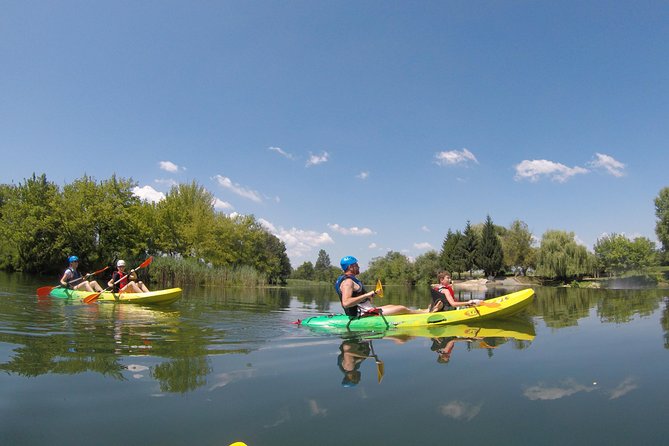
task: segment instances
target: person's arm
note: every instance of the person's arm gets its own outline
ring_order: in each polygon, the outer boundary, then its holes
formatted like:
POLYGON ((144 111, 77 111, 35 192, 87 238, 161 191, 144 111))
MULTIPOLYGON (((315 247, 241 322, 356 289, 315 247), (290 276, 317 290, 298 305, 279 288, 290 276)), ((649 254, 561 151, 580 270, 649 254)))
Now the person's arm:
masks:
POLYGON ((442 288, 441 291, 446 297, 449 303, 452 307, 477 305, 478 301, 476 300, 471 300, 463 302, 456 301, 453 296, 450 292, 448 288, 442 288))
POLYGON ((111 287, 114 285, 116 275, 117 274, 113 273, 111 278, 107 284, 110 288, 111 287))
POLYGON ((62 286, 67 287, 69 278, 71 275, 71 273, 69 269, 67 270, 66 270, 62 277, 61 276, 60 282, 62 286))
POLYGON ((132 281, 137 281, 137 277, 138 279, 136 272, 133 270, 132 269, 128 275, 128 279, 132 281))
POLYGON ((342 294, 342 305, 346 308, 354 306, 364 301, 364 300, 372 298, 376 293, 376 291, 369 292, 357 297, 353 297, 354 285, 354 281, 346 279, 341 282, 340 286, 340 290, 342 294))

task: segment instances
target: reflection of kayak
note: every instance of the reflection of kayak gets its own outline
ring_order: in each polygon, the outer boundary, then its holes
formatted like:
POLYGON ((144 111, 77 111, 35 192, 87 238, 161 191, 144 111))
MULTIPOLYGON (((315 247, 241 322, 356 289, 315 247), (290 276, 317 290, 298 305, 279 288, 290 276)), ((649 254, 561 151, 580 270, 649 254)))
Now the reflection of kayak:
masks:
POLYGON ((417 327, 399 327, 395 330, 391 331, 392 335, 399 334, 414 337, 445 338, 449 337, 468 338, 513 338, 519 340, 532 341, 535 337, 535 331, 534 326, 530 321, 504 320, 482 322, 478 324, 455 324, 437 325, 417 327))
MULTIPOLYGON (((181 297, 182 291, 180 288, 165 289, 167 290, 154 291, 143 293, 120 293, 105 292, 101 293, 97 300, 103 302, 108 302, 142 304, 165 305, 175 302, 181 297)), ((50 296, 55 298, 70 299, 83 299, 95 293, 84 291, 79 291, 60 288, 55 288, 51 291, 50 296)))
POLYGON ((326 331, 338 332, 345 331, 358 331, 385 330, 393 328, 420 327, 438 326, 456 324, 475 324, 480 321, 507 317, 519 313, 532 303, 534 293, 533 289, 525 289, 517 292, 486 300, 481 305, 474 307, 469 307, 448 311, 432 313, 379 316, 370 316, 362 318, 351 318, 345 315, 332 315, 311 317, 300 321, 301 325, 326 331))

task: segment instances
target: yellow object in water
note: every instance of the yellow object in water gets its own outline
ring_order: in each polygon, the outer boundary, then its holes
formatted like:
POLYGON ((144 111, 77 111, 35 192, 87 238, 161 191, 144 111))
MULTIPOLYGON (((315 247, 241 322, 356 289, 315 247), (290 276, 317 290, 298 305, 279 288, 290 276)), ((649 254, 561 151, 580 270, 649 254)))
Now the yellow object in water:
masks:
POLYGON ((235 442, 229 445, 230 446, 247 446, 246 443, 242 442, 235 442))

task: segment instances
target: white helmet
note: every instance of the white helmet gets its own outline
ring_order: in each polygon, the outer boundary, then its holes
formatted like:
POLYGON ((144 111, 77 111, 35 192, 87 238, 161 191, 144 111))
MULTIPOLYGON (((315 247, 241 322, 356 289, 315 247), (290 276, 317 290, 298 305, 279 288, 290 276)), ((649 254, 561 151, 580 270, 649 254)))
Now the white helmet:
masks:
POLYGON ((124 266, 126 266, 126 264, 124 260, 118 260, 117 263, 117 267, 124 266))

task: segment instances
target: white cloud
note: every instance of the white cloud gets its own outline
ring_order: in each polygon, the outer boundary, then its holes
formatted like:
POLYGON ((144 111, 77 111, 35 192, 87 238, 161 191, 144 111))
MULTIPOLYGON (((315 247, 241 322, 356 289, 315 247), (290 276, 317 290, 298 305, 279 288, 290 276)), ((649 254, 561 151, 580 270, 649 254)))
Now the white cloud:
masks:
POLYGON ((369 250, 370 249, 374 249, 377 248, 377 244, 376 243, 372 243, 368 245, 369 250))
POLYGON ((414 243, 414 248, 422 250, 434 249, 430 243, 426 242, 422 242, 420 243, 414 243))
POLYGON ((230 203, 223 201, 218 198, 215 197, 212 204, 213 204, 214 208, 219 211, 230 210, 234 209, 234 208, 230 203))
POLYGON ((569 167, 562 164, 547 160, 524 160, 515 166, 516 174, 515 179, 518 181, 526 179, 532 182, 536 182, 543 176, 550 177, 552 181, 565 182, 571 177, 578 174, 584 174, 590 172, 586 169, 578 166, 573 167, 569 167))
POLYGON ((457 420, 462 420, 469 421, 478 415, 480 412, 482 405, 475 405, 455 400, 443 405, 440 408, 441 413, 444 415, 457 420))
POLYGON ((368 178, 369 176, 369 172, 367 171, 362 171, 364 172, 360 172, 356 177, 362 180, 364 180, 368 178))
POLYGON ((286 152, 280 148, 278 147, 269 147, 268 150, 273 151, 288 159, 294 159, 294 156, 291 154, 286 152))
POLYGON ((328 224, 328 227, 334 231, 344 235, 361 235, 359 236, 373 235, 376 233, 369 228, 363 228, 355 227, 346 228, 341 226, 337 224, 328 224))
POLYGON ((466 164, 471 161, 478 164, 477 158, 468 149, 464 148, 461 151, 455 150, 438 152, 435 156, 436 163, 441 166, 461 164, 463 163, 466 164))
POLYGON ((262 202, 262 198, 258 192, 245 188, 238 184, 232 182, 230 178, 220 175, 216 175, 214 178, 218 183, 221 186, 229 190, 238 195, 251 200, 255 202, 262 202))
POLYGON ((159 164, 160 169, 168 172, 175 173, 179 171, 180 169, 185 170, 185 168, 181 168, 177 165, 170 161, 160 161, 159 164))
POLYGON ((596 169, 604 169, 610 174, 616 177, 621 177, 625 175, 624 171, 625 167, 623 163, 618 161, 612 157, 606 154, 596 153, 595 155, 596 159, 590 162, 589 166, 596 169))
POLYGON ((318 165, 327 162, 329 158, 329 156, 328 152, 324 151, 319 155, 310 154, 305 167, 309 167, 313 165, 318 165))
POLYGON ((271 233, 276 236, 285 243, 287 255, 291 258, 298 258, 310 253, 315 249, 327 245, 335 243, 328 233, 324 232, 323 233, 295 228, 285 229, 280 227, 278 228, 265 219, 259 218, 258 222, 263 226, 271 233))
POLYGON ((609 395, 611 400, 619 398, 636 389, 638 386, 633 378, 627 378, 622 382, 614 389, 609 392, 609 395))
POLYGON ((569 396, 583 391, 588 392, 595 390, 595 387, 587 386, 579 384, 571 380, 567 380, 560 386, 548 387, 541 384, 527 388, 524 392, 525 397, 531 400, 554 400, 569 396))
POLYGON ((165 199, 165 194, 154 189, 151 186, 147 185, 146 186, 140 187, 136 186, 132 189, 132 193, 137 196, 141 199, 146 201, 155 203, 165 199))
POLYGON ((430 228, 424 225, 421 228, 422 231, 425 232, 431 232, 430 228))

